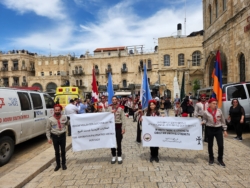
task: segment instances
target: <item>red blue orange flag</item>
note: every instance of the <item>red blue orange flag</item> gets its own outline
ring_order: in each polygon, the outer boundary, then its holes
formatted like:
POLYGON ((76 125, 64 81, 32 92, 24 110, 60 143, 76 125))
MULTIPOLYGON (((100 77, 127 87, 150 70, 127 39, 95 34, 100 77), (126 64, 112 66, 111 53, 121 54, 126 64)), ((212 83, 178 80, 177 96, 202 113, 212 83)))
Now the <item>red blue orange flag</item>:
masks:
POLYGON ((93 66, 92 79, 92 101, 93 103, 97 103, 99 99, 98 93, 98 89, 96 79, 94 67, 93 66))
POLYGON ((218 101, 218 107, 220 108, 222 105, 222 66, 220 56, 220 54, 219 49, 216 54, 216 61, 214 67, 213 74, 212 72, 213 84, 213 93, 212 97, 217 99, 218 101))

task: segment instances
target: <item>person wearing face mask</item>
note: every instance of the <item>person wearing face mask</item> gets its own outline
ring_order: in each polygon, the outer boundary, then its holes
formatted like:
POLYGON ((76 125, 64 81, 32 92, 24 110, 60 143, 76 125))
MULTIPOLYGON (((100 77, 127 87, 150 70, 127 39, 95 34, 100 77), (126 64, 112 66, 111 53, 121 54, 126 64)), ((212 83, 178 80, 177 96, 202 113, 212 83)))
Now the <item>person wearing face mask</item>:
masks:
POLYGON ((53 141, 53 147, 54 146, 56 161, 56 166, 54 170, 54 171, 58 171, 61 167, 61 163, 62 165, 62 169, 65 170, 67 169, 66 162, 66 150, 65 152, 66 144, 66 125, 68 124, 68 120, 66 116, 65 115, 61 115, 62 107, 61 105, 57 104, 54 107, 54 114, 52 117, 48 118, 46 128, 46 134, 48 141, 49 144, 52 144, 53 141), (60 161, 60 152, 61 150, 61 154, 62 164, 60 161))
POLYGON ((212 98, 207 102, 209 103, 209 107, 207 109, 203 114, 203 119, 202 124, 206 124, 207 128, 206 126, 208 137, 208 145, 209 161, 209 165, 213 165, 214 161, 213 148, 214 137, 215 137, 217 142, 218 148, 218 162, 220 166, 225 167, 225 163, 223 161, 223 153, 224 149, 223 138, 223 133, 226 138, 227 134, 227 125, 226 125, 224 117, 221 110, 217 108, 217 100, 213 98, 212 98))

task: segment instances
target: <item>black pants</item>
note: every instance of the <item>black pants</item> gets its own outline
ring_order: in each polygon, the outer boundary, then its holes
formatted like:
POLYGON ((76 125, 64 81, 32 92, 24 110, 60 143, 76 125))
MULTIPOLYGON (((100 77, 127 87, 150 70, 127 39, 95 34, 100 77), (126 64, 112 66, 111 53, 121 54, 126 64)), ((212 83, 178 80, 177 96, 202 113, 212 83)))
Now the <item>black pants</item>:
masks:
POLYGON ((69 122, 68 123, 68 127, 67 125, 68 129, 68 136, 71 136, 71 128, 70 121, 70 117, 67 117, 67 118, 69 122))
POLYGON ((159 147, 150 147, 151 155, 151 157, 158 157, 158 153, 159 147))
POLYGON ((203 125, 202 128, 204 132, 204 140, 208 140, 207 126, 205 125, 203 125))
POLYGON ((224 148, 223 141, 223 132, 222 127, 211 127, 207 126, 206 129, 207 129, 208 137, 208 148, 209 158, 210 160, 214 160, 213 150, 213 146, 214 138, 215 137, 217 142, 218 148, 218 160, 222 160, 223 158, 223 152, 224 148))
POLYGON ((117 156, 116 155, 116 151, 117 151, 117 155, 118 157, 122 156, 122 152, 121 145, 122 139, 123 137, 121 128, 116 128, 116 134, 117 148, 111 148, 111 152, 113 157, 117 156))
POLYGON ((231 123, 233 124, 238 138, 242 138, 242 128, 243 124, 240 123, 240 119, 239 121, 234 121, 230 120, 233 121, 231 123))
POLYGON ((66 163, 66 154, 65 150, 66 144, 66 133, 61 134, 59 137, 57 135, 51 134, 52 139, 53 143, 53 144, 55 151, 56 162, 57 166, 61 166, 60 159, 60 149, 61 151, 62 165, 65 165, 66 163))
POLYGON ((126 105, 124 108, 124 112, 127 113, 128 111, 128 107, 126 105))
POLYGON ((136 141, 140 143, 141 141, 141 133, 142 131, 140 127, 141 123, 138 119, 137 126, 137 134, 136 141))

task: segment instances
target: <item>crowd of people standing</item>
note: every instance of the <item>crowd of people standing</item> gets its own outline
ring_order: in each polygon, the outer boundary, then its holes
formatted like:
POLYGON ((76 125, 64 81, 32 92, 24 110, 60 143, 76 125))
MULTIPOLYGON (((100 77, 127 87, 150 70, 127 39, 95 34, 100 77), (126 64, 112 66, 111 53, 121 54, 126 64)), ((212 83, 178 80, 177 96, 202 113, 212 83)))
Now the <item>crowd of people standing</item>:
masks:
MULTIPOLYGON (((67 169, 66 164, 65 150, 66 136, 66 127, 68 127, 68 136, 71 136, 70 119, 70 114, 77 114, 101 112, 109 112, 114 113, 115 121, 115 127, 117 146, 116 148, 111 148, 112 159, 111 160, 111 164, 119 163, 117 164, 122 164, 122 141, 126 126, 125 115, 132 117, 134 122, 137 122, 137 129, 136 142, 141 144, 141 137, 143 116, 162 117, 169 117, 169 109, 173 108, 175 117, 188 117, 200 118, 201 124, 203 126, 204 138, 204 142, 208 142, 209 165, 213 165, 214 161, 213 146, 214 137, 216 138, 218 149, 218 162, 221 166, 225 167, 223 160, 224 147, 223 140, 223 134, 227 137, 227 126, 221 110, 217 108, 217 100, 213 98, 208 98, 206 94, 201 94, 197 103, 193 105, 190 92, 189 96, 186 96, 181 103, 180 98, 176 95, 173 107, 169 98, 160 97, 160 98, 156 97, 148 102, 148 106, 146 109, 142 109, 141 101, 140 101, 139 96, 131 97, 123 97, 119 98, 115 96, 112 97, 112 104, 108 104, 107 96, 101 96, 99 102, 92 103, 90 99, 82 100, 77 98, 75 99, 71 99, 69 104, 64 109, 64 115, 61 113, 63 109, 60 104, 56 104, 54 108, 54 115, 50 117, 47 123, 46 133, 49 144, 53 143, 56 159, 56 166, 55 171, 62 167, 63 171, 67 169)), ((242 125, 245 120, 245 113, 244 109, 239 103, 238 99, 232 99, 232 105, 229 110, 227 121, 234 125, 237 135, 234 139, 242 141, 242 125)), ((159 154, 159 147, 150 147, 150 162, 159 162, 158 152, 159 154)))

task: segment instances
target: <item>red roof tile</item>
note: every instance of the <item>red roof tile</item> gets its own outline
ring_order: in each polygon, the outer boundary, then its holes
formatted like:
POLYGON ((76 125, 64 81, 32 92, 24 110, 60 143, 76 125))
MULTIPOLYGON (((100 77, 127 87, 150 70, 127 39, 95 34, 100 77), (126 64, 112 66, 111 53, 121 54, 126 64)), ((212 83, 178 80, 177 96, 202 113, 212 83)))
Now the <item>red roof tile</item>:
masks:
POLYGON ((114 51, 121 50, 125 50, 126 47, 124 46, 120 47, 116 47, 102 48, 98 48, 93 51, 95 52, 99 52, 104 51, 102 52, 109 51, 114 51))

